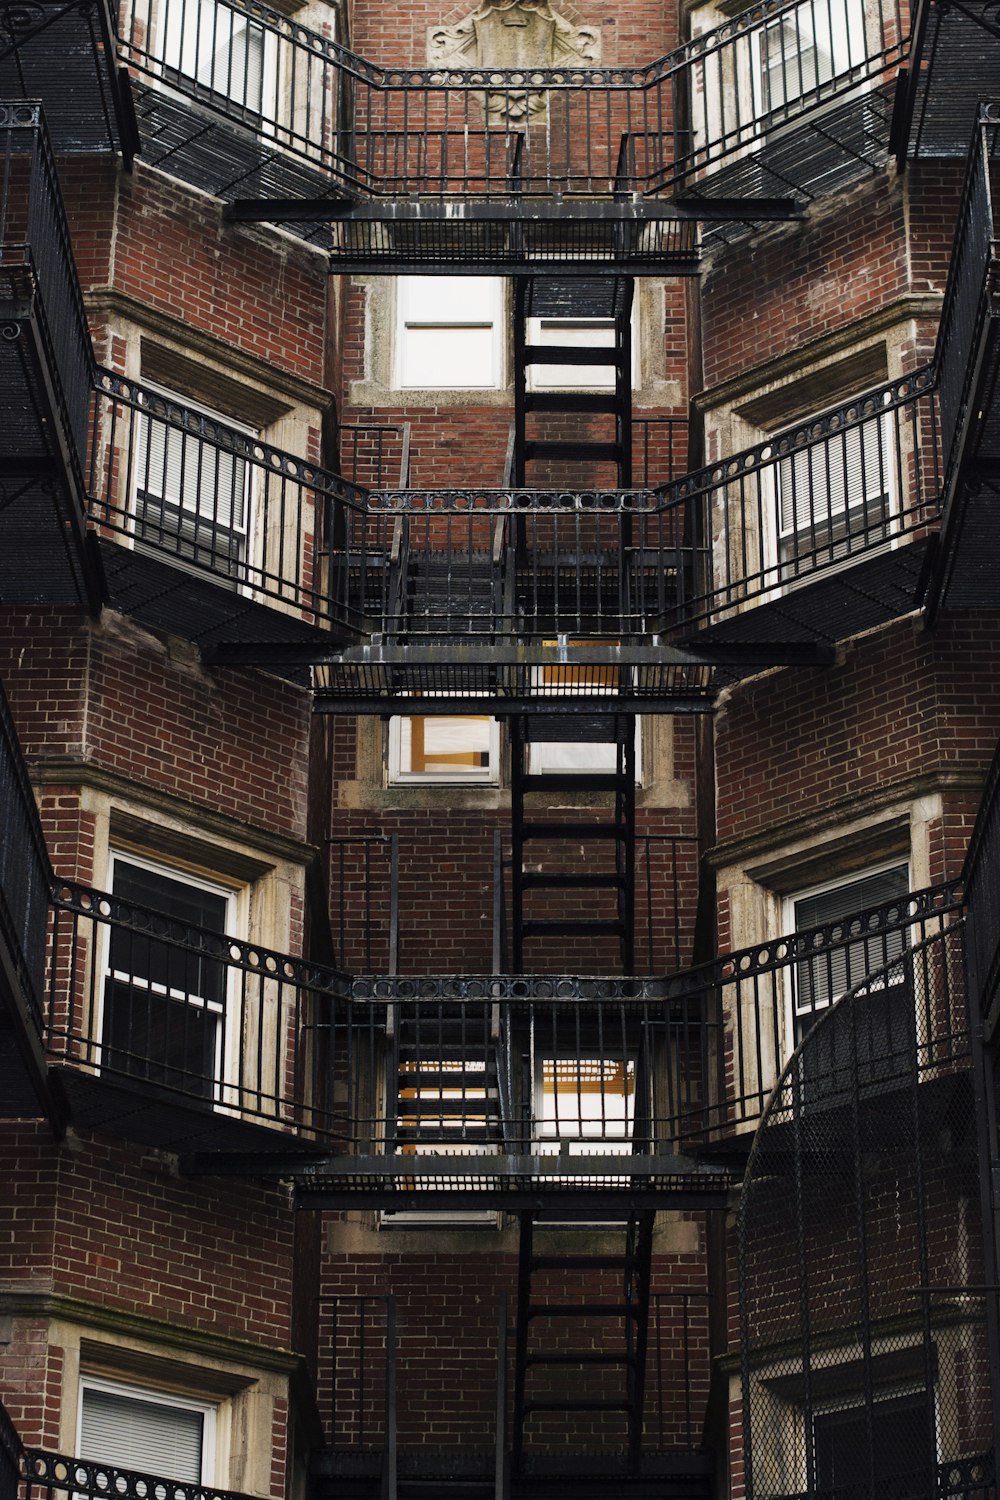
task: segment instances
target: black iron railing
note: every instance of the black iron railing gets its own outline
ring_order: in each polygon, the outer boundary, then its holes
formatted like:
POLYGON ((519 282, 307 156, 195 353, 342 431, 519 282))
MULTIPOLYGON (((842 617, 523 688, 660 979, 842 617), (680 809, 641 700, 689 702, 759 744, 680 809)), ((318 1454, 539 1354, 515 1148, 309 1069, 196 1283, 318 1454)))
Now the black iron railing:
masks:
MULTIPOLYGON (((918 1052, 918 1067, 929 1069, 968 1059, 970 1042, 963 1001, 954 1013, 949 1005, 917 1017, 908 950, 942 932, 959 919, 963 910, 961 885, 948 884, 919 891, 829 924, 782 936, 770 942, 733 953, 665 982, 667 996, 695 997, 712 1036, 707 1051, 712 1080, 700 1118, 693 1111, 684 1128, 688 1137, 741 1128, 757 1123, 792 1049, 839 996, 894 960, 900 964, 891 1003, 914 1017, 914 1026, 904 1032, 918 1052)), ((911 1045, 908 1039, 900 1063, 908 1067, 911 1045)), ((891 1051, 894 1034, 882 1038, 891 1051)))
POLYGON ((331 548, 327 576, 346 580, 348 615, 363 618, 390 639, 411 641, 479 638, 499 642, 564 635, 614 639, 652 634, 685 615, 695 549, 684 528, 689 516, 677 507, 655 506, 647 493, 632 491, 563 492, 519 490, 373 492, 368 496, 364 538, 347 536, 344 549, 331 548))
POLYGON ((981 342, 994 312, 997 242, 990 174, 991 165, 1000 154, 1000 105, 980 105, 978 124, 972 140, 936 348, 936 361, 939 383, 944 477, 952 487, 956 483, 971 425, 980 420, 976 395, 981 363, 981 342))
POLYGON ((318 1299, 320 1338, 319 1397, 329 1451, 337 1458, 379 1455, 382 1482, 394 1483, 397 1424, 396 1385, 396 1305, 393 1296, 336 1295, 318 1299))
POLYGON ((645 489, 658 487, 682 476, 688 469, 689 424, 686 418, 632 415, 633 443, 633 472, 636 484, 645 489))
POLYGON ((27 1449, 26 1454, 26 1476, 22 1489, 23 1500, 62 1500, 66 1496, 79 1496, 86 1500, 105 1500, 112 1494, 127 1500, 143 1500, 155 1496, 170 1496, 172 1500, 248 1500, 239 1493, 151 1474, 129 1470, 97 1461, 80 1459, 37 1449, 27 1449))
POLYGON ((333 836, 328 840, 330 900, 337 962, 345 971, 396 974, 399 967, 399 851, 397 834, 333 836))
POLYGON ((350 988, 346 975, 130 904, 115 896, 63 881, 52 886, 45 1040, 50 1057, 110 1083, 126 1084, 147 1096, 198 1107, 207 1112, 337 1140, 339 1128, 331 1101, 335 1078, 347 1059, 330 1051, 350 988))
POLYGON ((983 1285, 978 1197, 980 1172, 967 1041, 962 923, 928 937, 907 953, 907 1006, 896 1006, 901 969, 894 962, 874 973, 822 1015, 787 1062, 756 1133, 740 1196, 737 1229, 746 1494, 754 1500, 854 1500, 854 1496, 957 1496, 986 1500, 994 1494, 993 1439, 985 1308, 994 1291, 983 1285), (962 1223, 960 1252, 943 1225, 962 1223), (947 1034, 950 1023, 962 1039, 957 1045, 947 1034))
MULTIPOLYGON (((791 1048, 838 995, 865 975, 894 962, 893 1024, 913 1014, 909 947, 945 929, 961 909, 958 887, 939 887, 661 979, 548 976, 375 976, 354 978, 159 915, 110 895, 62 881, 53 888, 46 1035, 49 1055, 95 1077, 226 1116, 303 1132, 348 1155, 561 1155, 606 1156, 610 1175, 626 1172, 629 1157, 668 1152, 757 1122, 791 1048)), ((914 1040, 922 1070, 943 1067, 968 1056, 965 1014, 944 1007, 920 1017, 914 1040)))
POLYGON ((340 470, 349 483, 371 489, 394 487, 409 488, 411 427, 409 422, 394 424, 360 423, 342 423, 339 428, 340 470))
MULTIPOLYGON (((327 36, 245 0, 134 0, 125 21, 120 55, 129 67, 163 93, 184 98, 209 115, 257 136, 260 151, 248 162, 242 187, 247 197, 267 186, 268 168, 282 153, 327 178, 330 190, 381 199, 408 196, 501 198, 569 193, 603 197, 624 193, 652 195, 704 185, 710 173, 783 150, 788 129, 858 95, 862 106, 905 56, 907 35, 900 7, 891 0, 862 5, 855 0, 802 0, 756 7, 645 67, 597 67, 593 37, 582 37, 580 56, 561 66, 504 69, 480 66, 477 54, 442 55, 425 66, 381 66, 359 58, 327 36)), ((862 161, 872 156, 863 121, 851 130, 827 121, 826 137, 862 161)), ((775 193, 782 162, 769 174, 759 168, 741 186, 749 194, 775 193)))
MULTIPOLYGON (((99 372, 90 442, 90 513, 99 526, 135 549, 344 637, 378 634, 393 644, 545 641, 558 636, 632 642, 722 619, 783 594, 804 582, 898 544, 937 524, 942 478, 934 372, 923 369, 731 457, 649 491, 456 490, 366 489, 152 389, 106 371, 99 372)), ((662 419, 669 451, 659 455, 668 465, 680 439, 673 419, 662 419)), ((368 456, 405 467, 405 431, 395 452, 368 456)), ((650 461, 664 434, 649 420, 650 461)))
POLYGON ((0 1403, 0 1500, 18 1500, 21 1482, 21 1476, 24 1463, 24 1454, 20 1439, 8 1412, 4 1406, 0 1403))
POLYGON ((654 1451, 698 1451, 701 1446, 710 1382, 709 1299, 707 1291, 654 1291, 651 1298, 651 1324, 649 1332, 648 1373, 649 1410, 646 1420, 646 1446, 654 1451))
MULTIPOLYGON (((88 482, 91 515, 101 529, 121 537, 125 544, 303 619, 336 630, 356 630, 342 578, 331 578, 325 568, 333 549, 328 539, 339 535, 363 503, 363 493, 347 481, 149 387, 101 369, 98 373, 91 428, 88 482)), ((349 529, 358 537, 356 566, 365 567, 364 528, 356 522, 349 529)))
POLYGON ((1000 908, 1000 746, 989 770, 964 870, 969 915, 968 922, 969 962, 973 988, 971 1003, 985 1014, 993 1007, 1000 980, 1000 924, 996 921, 1000 908))
POLYGON ((42 1028, 47 911, 51 874, 49 859, 35 801, 6 697, 0 686, 0 825, 4 831, 0 843, 0 933, 5 941, 18 984, 40 1039, 42 1028))
MULTIPOLYGON (((0 294, 15 307, 30 303, 47 364, 47 378, 53 390, 66 446, 64 459, 81 467, 85 464, 88 414, 93 375, 91 344, 55 164, 39 103, 0 102, 0 294)), ((35 434, 21 433, 18 438, 28 443, 35 434)))
POLYGON ((928 368, 870 391, 814 419, 658 489, 658 514, 675 518, 664 535, 705 539, 701 556, 711 557, 699 584, 690 586, 670 624, 710 623, 781 596, 802 583, 863 559, 935 526, 939 518, 942 472, 934 371, 928 368))

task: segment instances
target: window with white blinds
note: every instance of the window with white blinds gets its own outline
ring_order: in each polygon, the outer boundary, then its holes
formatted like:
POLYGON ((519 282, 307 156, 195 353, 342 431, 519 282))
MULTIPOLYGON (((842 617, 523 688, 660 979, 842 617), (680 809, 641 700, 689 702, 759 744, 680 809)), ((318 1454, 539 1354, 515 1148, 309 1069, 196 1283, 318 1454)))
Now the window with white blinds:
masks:
MULTIPOLYGON (((903 952, 908 942, 906 928, 898 927, 893 931, 869 934, 818 953, 796 964, 794 1003, 797 1041, 808 1030, 813 1018, 846 991, 862 983, 866 976, 891 965, 903 952)), ((898 863, 801 896, 789 903, 795 931, 833 924, 877 906, 903 900, 909 891, 909 871, 907 863, 898 863)), ((850 939, 852 928, 843 935, 850 939)))
POLYGON ((244 571, 250 497, 249 444, 255 434, 226 425, 233 436, 224 447, 217 446, 184 419, 181 407, 215 421, 217 415, 165 392, 152 395, 150 410, 139 415, 135 470, 135 535, 139 542, 184 563, 205 568, 234 580, 244 571), (247 441, 247 452, 240 452, 243 435, 247 441))
POLYGON ((867 54, 863 0, 806 0, 788 10, 762 29, 760 47, 762 105, 765 112, 772 113, 814 94, 822 96, 826 86, 865 62, 867 54))
POLYGON ((147 1392, 131 1391, 110 1385, 87 1382, 81 1389, 79 1456, 84 1459, 194 1484, 206 1482, 206 1459, 212 1444, 214 1411, 208 1406, 147 1392))
POLYGON ((779 460, 777 467, 777 510, 781 560, 783 564, 828 562, 849 555, 852 551, 865 549, 889 537, 895 456, 892 424, 881 416, 852 427, 779 460))
POLYGON ((262 27, 218 0, 167 0, 164 48, 165 68, 234 104, 251 119, 275 120, 277 112, 276 39, 262 27))

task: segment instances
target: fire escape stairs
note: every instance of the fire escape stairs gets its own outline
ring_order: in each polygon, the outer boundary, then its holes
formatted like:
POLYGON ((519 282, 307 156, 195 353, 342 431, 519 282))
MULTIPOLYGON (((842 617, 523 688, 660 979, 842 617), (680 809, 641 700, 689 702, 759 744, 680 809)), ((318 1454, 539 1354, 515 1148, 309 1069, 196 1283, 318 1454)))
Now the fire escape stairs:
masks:
POLYGON ((435 1152, 451 1146, 488 1152, 498 1149, 503 1136, 495 1046, 491 1042, 488 1028, 459 1001, 450 1004, 445 1000, 430 1011, 401 1008, 391 1060, 397 1104, 396 1150, 404 1154, 417 1154, 422 1148, 435 1152))
POLYGON ((632 278, 615 276, 588 278, 525 276, 514 278, 514 380, 515 414, 512 481, 517 488, 533 482, 528 473, 537 463, 559 462, 613 464, 616 472, 616 488, 628 489, 632 483, 631 338, 632 278), (614 389, 591 391, 532 390, 532 370, 555 367, 596 367, 613 371, 614 389), (586 329, 591 323, 613 324, 613 342, 529 342, 529 326, 533 320, 565 323, 586 329), (558 436, 532 434, 532 415, 547 419, 542 428, 551 431, 553 418, 559 429, 558 436), (594 436, 594 425, 601 417, 614 420, 605 424, 609 430, 600 437, 594 436))
POLYGON ((586 1254, 536 1250, 536 1230, 545 1226, 532 1213, 521 1214, 516 1321, 511 1467, 516 1475, 525 1467, 526 1431, 535 1415, 590 1413, 596 1423, 606 1416, 623 1420, 627 1436, 627 1472, 639 1472, 645 1390, 647 1334, 649 1316, 654 1212, 634 1210, 626 1221, 608 1219, 602 1226, 602 1243, 613 1235, 619 1246, 586 1254), (595 1290, 581 1297, 578 1282, 582 1275, 595 1290))
MULTIPOLYGON (((511 947, 514 972, 524 972, 526 943, 533 941, 533 954, 543 941, 574 939, 584 945, 589 938, 616 938, 622 974, 634 971, 635 847, 635 721, 630 715, 548 715, 516 716, 511 721, 512 858, 511 863, 511 947), (529 769, 530 746, 559 743, 612 745, 615 769, 605 772, 532 773, 529 769), (552 814, 551 803, 567 796, 579 800, 579 793, 608 793, 613 807, 591 807, 566 819, 552 814), (553 914, 550 902, 539 912, 531 892, 574 898, 575 915, 553 914), (535 793, 542 794, 546 805, 542 811, 533 810, 528 799, 535 793)), ((533 960, 531 970, 549 966, 533 960)))

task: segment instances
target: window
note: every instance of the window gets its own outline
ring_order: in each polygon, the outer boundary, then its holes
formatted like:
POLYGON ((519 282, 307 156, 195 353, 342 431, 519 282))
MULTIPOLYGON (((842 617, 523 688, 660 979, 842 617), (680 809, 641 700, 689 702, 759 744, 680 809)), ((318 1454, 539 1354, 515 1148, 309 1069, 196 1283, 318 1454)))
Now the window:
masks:
POLYGON ((214 1475, 215 1408, 209 1404, 87 1377, 81 1384, 78 1451, 80 1458, 194 1484, 210 1483, 214 1475))
POLYGON ((540 1150, 551 1153, 563 1146, 573 1155, 618 1154, 631 1151, 635 1117, 637 1069, 635 1060, 600 1056, 542 1056, 536 1059, 534 1115, 540 1150))
POLYGON ((149 411, 139 416, 135 477, 134 526, 137 545, 193 567, 204 568, 234 581, 245 575, 250 503, 249 444, 255 434, 226 422, 221 444, 214 442, 210 423, 224 420, 208 409, 194 406, 166 392, 155 393, 149 411), (209 430, 201 430, 198 417, 208 418, 209 430))
POLYGON ((496 719, 481 715, 469 716, 429 716, 396 717, 390 720, 389 761, 389 783, 420 782, 494 784, 498 781, 499 759, 499 724, 496 719))
MULTIPOLYGON (((861 922, 843 935, 851 940, 799 961, 791 975, 792 1040, 795 1046, 810 1032, 820 1016, 843 994, 862 983, 868 975, 885 971, 873 987, 857 1027, 826 1025, 802 1054, 802 1080, 813 1096, 896 1075, 915 1048, 915 1013, 908 968, 902 956, 909 940, 905 926, 864 936, 861 922)), ((852 915, 890 902, 904 902, 909 890, 909 865, 898 863, 806 892, 791 900, 791 925, 797 931, 837 923, 852 915)))
MULTIPOLYGON (((211 958, 177 934, 174 941, 151 936, 128 925, 126 909, 120 922, 111 926, 106 945, 100 1056, 102 1067, 204 1099, 218 1100, 223 1072, 227 971, 223 961, 211 958)), ((232 930, 233 892, 127 854, 112 856, 112 893, 123 901, 154 910, 170 922, 194 926, 221 934, 232 930)))
POLYGON ((937 1479, 937 1451, 933 1402, 926 1389, 902 1393, 876 1393, 870 1406, 848 1399, 816 1409, 813 1414, 813 1432, 816 1487, 821 1492, 842 1493, 867 1491, 873 1468, 880 1495, 905 1497, 929 1494, 937 1479))
POLYGON ((163 51, 164 69, 168 78, 194 86, 197 94, 223 105, 227 114, 239 118, 259 129, 265 121, 274 121, 277 115, 277 49, 275 36, 262 25, 219 0, 165 0, 163 51))
POLYGON ((502 384, 502 334, 503 283, 500 278, 484 277, 413 276, 397 279, 396 384, 401 388, 428 389, 496 389, 502 384))
POLYGON ((776 471, 779 563, 782 582, 793 578, 800 572, 868 550, 889 538, 896 461, 891 421, 885 417, 876 417, 779 460, 776 471))
POLYGON ((810 97, 821 98, 832 90, 835 80, 866 63, 867 55, 863 0, 805 0, 801 4, 784 12, 760 31, 760 70, 763 113, 771 116, 810 97))
MULTIPOLYGON (((596 737, 613 733, 611 718, 603 722, 599 716, 589 714, 594 738, 577 740, 533 739, 528 744, 527 769, 530 774, 553 774, 577 773, 616 774, 619 766, 618 744, 613 740, 596 737)), ((615 666, 580 667, 558 664, 533 668, 533 687, 546 695, 584 693, 591 695, 612 694, 618 690, 621 669, 615 666)), ((637 717, 634 724, 635 782, 641 783, 641 720, 637 717)), ((572 645, 586 645, 595 643, 577 640, 568 643, 572 645)))

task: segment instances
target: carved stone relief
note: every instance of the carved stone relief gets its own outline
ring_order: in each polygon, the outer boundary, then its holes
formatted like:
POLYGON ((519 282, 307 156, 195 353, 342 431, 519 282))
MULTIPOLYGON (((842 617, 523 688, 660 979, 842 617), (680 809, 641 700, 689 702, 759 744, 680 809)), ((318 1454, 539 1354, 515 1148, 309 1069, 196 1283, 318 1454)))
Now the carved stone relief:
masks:
MULTIPOLYGON (((507 69, 600 66, 601 28, 580 24, 556 10, 547 0, 482 0, 478 7, 454 25, 428 28, 427 55, 429 65, 446 69, 507 69)), ((516 121, 545 110, 545 93, 506 90, 486 95, 488 114, 516 121)))

